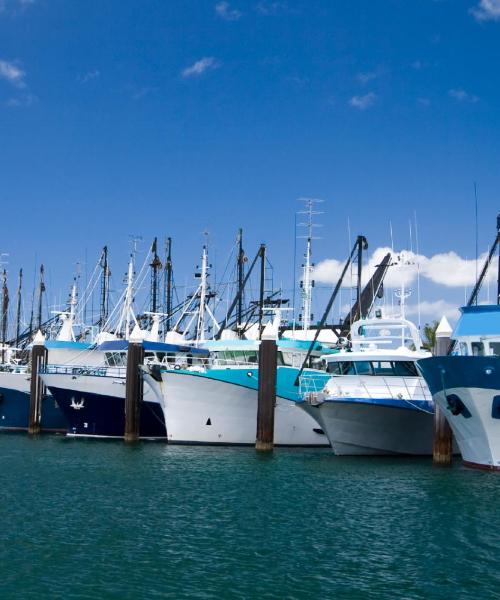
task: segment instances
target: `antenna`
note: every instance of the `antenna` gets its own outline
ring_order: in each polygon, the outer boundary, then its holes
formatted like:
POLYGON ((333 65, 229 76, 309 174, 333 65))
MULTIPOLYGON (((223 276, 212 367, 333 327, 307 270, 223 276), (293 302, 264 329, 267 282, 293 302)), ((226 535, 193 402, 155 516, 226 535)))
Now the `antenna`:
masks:
POLYGON ((418 230, 417 213, 418 212, 414 211, 414 219, 415 241, 415 246, 417 258, 416 264, 417 266, 417 294, 418 328, 420 331, 421 327, 421 307, 420 284, 420 260, 419 247, 418 230))
POLYGON ((134 256, 134 259, 138 251, 138 247, 141 242, 143 241, 143 237, 141 236, 136 235, 132 234, 129 234, 129 238, 132 245, 132 252, 134 256))
MULTIPOLYGON (((474 181, 474 186, 475 208, 475 281, 477 286, 478 278, 478 206, 477 185, 474 181)), ((477 305, 477 295, 476 297, 476 307, 477 305)))
POLYGON ((305 209, 296 213, 302 215, 306 215, 306 221, 296 224, 301 227, 306 227, 306 235, 296 236, 300 239, 306 239, 306 250, 304 256, 305 261, 302 266, 303 272, 302 279, 300 283, 301 289, 301 313, 298 317, 302 324, 302 328, 305 332, 310 329, 313 316, 312 313, 312 289, 314 286, 314 281, 312 277, 314 266, 312 262, 312 240, 321 238, 314 236, 314 229, 322 226, 314 222, 314 217, 323 213, 323 211, 315 210, 315 206, 323 202, 323 199, 311 198, 299 198, 300 201, 305 203, 305 209))

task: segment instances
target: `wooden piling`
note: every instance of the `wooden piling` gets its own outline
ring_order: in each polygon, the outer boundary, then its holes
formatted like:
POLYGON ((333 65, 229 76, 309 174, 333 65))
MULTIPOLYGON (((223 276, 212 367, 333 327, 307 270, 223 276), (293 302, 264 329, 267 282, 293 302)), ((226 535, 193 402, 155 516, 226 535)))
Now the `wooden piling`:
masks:
POLYGON ((38 434, 41 429, 42 405, 42 400, 44 392, 44 386, 39 374, 41 368, 45 365, 47 357, 47 351, 44 344, 45 339, 40 330, 34 338, 31 354, 31 370, 30 393, 29 421, 28 426, 28 433, 31 435, 38 434))
POLYGON ((272 451, 274 444, 274 416, 276 400, 277 360, 277 345, 275 339, 263 339, 260 344, 259 353, 259 374, 258 397, 256 449, 260 451, 272 451))
MULTIPOLYGON (((452 460, 452 452, 453 438, 451 428, 442 410, 435 403, 434 412, 433 458, 433 464, 441 466, 451 466, 452 460)), ((448 354, 450 343, 450 339, 452 331, 447 319, 443 317, 436 331, 436 337, 435 354, 439 356, 444 356, 448 354)))
POLYGON ((125 425, 124 438, 126 442, 132 442, 138 440, 140 435, 140 410, 143 397, 143 381, 140 367, 143 363, 144 359, 144 349, 142 341, 138 341, 134 340, 129 342, 127 356, 126 387, 125 410, 125 425))

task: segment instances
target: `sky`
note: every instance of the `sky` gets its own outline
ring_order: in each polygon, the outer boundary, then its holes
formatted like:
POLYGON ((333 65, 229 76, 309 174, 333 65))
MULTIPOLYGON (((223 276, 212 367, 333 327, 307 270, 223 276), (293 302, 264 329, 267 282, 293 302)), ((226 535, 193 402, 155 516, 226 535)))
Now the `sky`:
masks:
POLYGON ((103 245, 108 244, 114 274, 124 273, 132 235, 144 238, 138 249, 144 254, 154 237, 172 236, 177 281, 190 281, 207 231, 212 261, 221 272, 241 226, 250 257, 265 241, 276 281, 290 291, 300 260, 301 239, 294 262, 295 216, 303 196, 323 199, 314 256, 317 263, 316 317, 356 234, 366 235, 371 255, 386 247, 413 250, 422 273, 419 298, 414 294, 408 304, 420 305, 423 320, 455 314, 475 279, 476 209, 479 255, 493 242, 500 203, 500 0, 288 0, 220 1, 100 0, 96 2, 57 0, 0 0, 0 247, 13 289, 18 268, 23 266, 29 281, 37 264, 45 263, 49 290, 55 298, 66 292, 76 269, 91 271, 103 245))

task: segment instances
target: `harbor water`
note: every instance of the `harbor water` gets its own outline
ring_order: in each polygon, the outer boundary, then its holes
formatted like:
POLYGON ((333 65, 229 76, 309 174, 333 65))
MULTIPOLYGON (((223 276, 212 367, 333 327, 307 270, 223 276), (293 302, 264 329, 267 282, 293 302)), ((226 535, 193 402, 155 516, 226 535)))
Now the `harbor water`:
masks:
POLYGON ((31 440, 24 434, 0 435, 1 478, 0 585, 2 598, 111 598, 240 598, 244 599, 369 598, 427 599, 440 598, 497 598, 500 585, 500 521, 498 514, 500 475, 467 470, 457 462, 451 470, 433 467, 430 459, 382 458, 343 458, 333 456, 329 450, 276 450, 270 454, 258 454, 251 448, 180 447, 157 443, 126 444, 118 442, 72 440, 59 436, 41 436, 31 440))

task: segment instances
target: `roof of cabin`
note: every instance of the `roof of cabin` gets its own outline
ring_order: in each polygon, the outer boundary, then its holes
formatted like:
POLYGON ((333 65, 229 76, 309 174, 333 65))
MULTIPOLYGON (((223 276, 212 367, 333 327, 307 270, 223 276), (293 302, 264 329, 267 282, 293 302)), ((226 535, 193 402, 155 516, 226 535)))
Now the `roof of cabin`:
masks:
POLYGON ((454 339, 473 336, 500 336, 500 305, 477 305, 479 306, 461 307, 462 314, 453 332, 452 337, 454 339))

